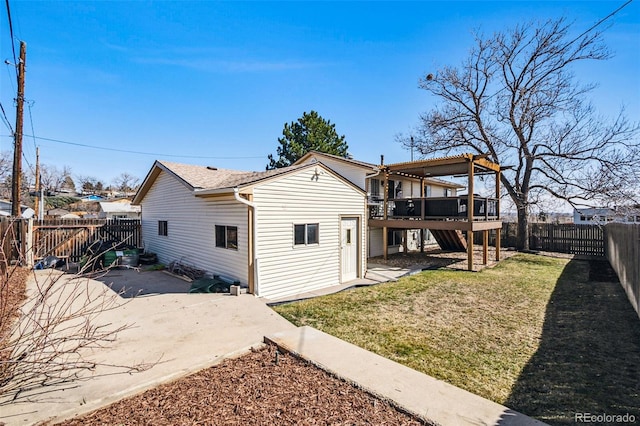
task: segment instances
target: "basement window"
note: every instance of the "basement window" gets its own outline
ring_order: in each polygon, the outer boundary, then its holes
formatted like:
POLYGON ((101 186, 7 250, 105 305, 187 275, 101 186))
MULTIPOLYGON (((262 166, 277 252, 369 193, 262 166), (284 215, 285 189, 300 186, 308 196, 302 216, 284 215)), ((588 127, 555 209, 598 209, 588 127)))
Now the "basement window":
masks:
POLYGON ((168 222, 166 221, 158 221, 158 235, 163 236, 168 236, 168 222))
POLYGON ((313 224, 294 224, 294 245, 302 245, 319 244, 319 223, 313 224))
POLYGON ((236 250, 238 249, 237 234, 237 226, 229 226, 215 225, 215 236, 216 240, 215 243, 216 247, 229 249, 236 250))
POLYGON ((387 239, 387 245, 390 246, 399 246, 403 244, 403 234, 402 230, 398 230, 390 229, 388 230, 387 239))

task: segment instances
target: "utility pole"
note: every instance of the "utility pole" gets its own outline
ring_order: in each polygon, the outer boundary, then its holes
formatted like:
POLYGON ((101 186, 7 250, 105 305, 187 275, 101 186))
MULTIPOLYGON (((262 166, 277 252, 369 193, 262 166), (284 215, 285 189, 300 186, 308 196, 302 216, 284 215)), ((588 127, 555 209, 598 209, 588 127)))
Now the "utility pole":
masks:
POLYGON ((16 64, 18 72, 17 78, 18 88, 16 101, 17 105, 16 116, 16 128, 14 136, 14 156, 12 182, 12 217, 21 217, 20 201, 21 182, 22 172, 22 165, 21 161, 22 157, 23 118, 24 94, 25 73, 26 51, 26 43, 21 40, 20 47, 20 59, 18 64, 16 64))
POLYGON ((40 180, 39 157, 39 147, 36 147, 36 154, 35 177, 35 193, 34 208, 36 216, 40 218, 39 210, 40 184, 40 180))
POLYGON ((412 135, 410 139, 411 145, 411 162, 415 161, 414 160, 414 138, 412 135))

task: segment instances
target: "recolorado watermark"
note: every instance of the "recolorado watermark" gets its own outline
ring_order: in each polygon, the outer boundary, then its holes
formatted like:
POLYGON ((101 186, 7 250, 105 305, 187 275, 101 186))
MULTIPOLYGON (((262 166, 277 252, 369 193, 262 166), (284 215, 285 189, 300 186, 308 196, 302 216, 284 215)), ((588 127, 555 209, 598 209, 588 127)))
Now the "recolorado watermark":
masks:
POLYGON ((601 413, 597 414, 584 412, 582 413, 575 413, 574 420, 577 423, 594 423, 598 424, 607 423, 636 423, 636 419, 635 415, 629 413, 623 414, 611 414, 601 413))

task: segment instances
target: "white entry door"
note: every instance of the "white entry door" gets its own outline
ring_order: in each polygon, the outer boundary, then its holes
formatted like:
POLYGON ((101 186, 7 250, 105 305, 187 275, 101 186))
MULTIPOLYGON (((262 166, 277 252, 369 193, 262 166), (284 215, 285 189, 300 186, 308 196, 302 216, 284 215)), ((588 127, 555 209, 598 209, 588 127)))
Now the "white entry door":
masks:
POLYGON ((343 218, 341 221, 341 282, 346 282, 358 278, 358 226, 357 228, 358 218, 343 218))

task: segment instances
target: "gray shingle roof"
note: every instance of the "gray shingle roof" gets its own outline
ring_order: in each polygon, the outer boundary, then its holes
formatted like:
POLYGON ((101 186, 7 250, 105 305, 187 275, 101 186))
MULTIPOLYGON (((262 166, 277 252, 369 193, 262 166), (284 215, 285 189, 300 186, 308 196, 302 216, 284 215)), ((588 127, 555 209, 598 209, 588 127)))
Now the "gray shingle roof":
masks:
POLYGON ((239 186, 251 184, 267 178, 276 176, 287 173, 291 171, 303 168, 308 166, 307 164, 293 166, 277 169, 258 172, 252 172, 213 168, 205 166, 191 165, 162 161, 157 162, 195 189, 215 189, 232 188, 239 186))

